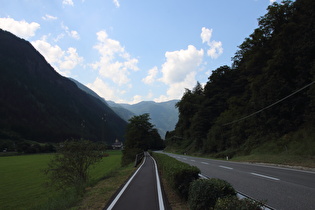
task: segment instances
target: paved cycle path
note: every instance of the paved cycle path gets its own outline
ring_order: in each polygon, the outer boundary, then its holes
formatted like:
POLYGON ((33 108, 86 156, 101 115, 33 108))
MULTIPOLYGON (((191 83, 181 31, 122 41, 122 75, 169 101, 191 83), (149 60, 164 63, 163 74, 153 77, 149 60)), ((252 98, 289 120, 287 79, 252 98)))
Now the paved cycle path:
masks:
POLYGON ((145 155, 144 160, 142 164, 116 196, 109 206, 104 209, 111 210, 124 210, 128 209, 137 210, 165 210, 165 204, 162 193, 156 164, 154 159, 146 151, 145 155))

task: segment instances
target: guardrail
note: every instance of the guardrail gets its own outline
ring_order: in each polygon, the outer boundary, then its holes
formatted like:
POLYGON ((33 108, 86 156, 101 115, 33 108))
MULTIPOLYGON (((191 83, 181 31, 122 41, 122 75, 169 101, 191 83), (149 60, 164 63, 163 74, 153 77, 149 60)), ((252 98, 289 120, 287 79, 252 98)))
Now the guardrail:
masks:
POLYGON ((138 167, 137 166, 142 160, 144 156, 144 152, 142 152, 136 155, 134 167, 138 167))

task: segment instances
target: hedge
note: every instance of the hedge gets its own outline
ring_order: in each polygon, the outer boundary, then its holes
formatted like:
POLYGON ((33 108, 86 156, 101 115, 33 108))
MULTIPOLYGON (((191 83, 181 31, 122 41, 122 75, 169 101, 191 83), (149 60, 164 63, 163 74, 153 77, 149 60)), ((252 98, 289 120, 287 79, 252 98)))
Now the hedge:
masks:
POLYGON ((189 200, 188 198, 190 209, 195 210, 204 210, 213 208, 215 206, 218 199, 221 198, 229 196, 235 196, 236 192, 233 187, 229 183, 224 180, 213 178, 211 179, 203 179, 195 180, 195 181, 191 183, 189 191, 189 200))
POLYGON ((236 196, 232 196, 232 197, 219 198, 217 201, 214 209, 217 210, 261 210, 263 209, 264 203, 252 200, 247 198, 239 200, 236 196))
POLYGON ((188 199, 189 189, 191 182, 197 179, 199 175, 200 171, 197 167, 188 165, 188 164, 179 161, 174 158, 171 157, 163 154, 154 153, 153 155, 155 159, 156 159, 159 166, 159 169, 168 182, 171 186, 177 193, 180 197, 186 200, 188 199))

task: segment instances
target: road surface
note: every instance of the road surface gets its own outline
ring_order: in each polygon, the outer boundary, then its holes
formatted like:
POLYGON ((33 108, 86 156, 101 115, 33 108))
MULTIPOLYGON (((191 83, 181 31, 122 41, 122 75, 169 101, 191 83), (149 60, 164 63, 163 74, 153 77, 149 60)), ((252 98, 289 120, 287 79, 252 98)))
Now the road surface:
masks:
POLYGON ((161 188, 160 182, 155 161, 149 154, 150 153, 145 153, 145 155, 143 163, 125 185, 119 192, 109 205, 104 209, 111 210, 124 210, 128 209, 137 210, 165 210, 164 201, 161 188))
POLYGON ((231 183, 236 190, 257 200, 267 200, 267 205, 278 210, 284 209, 282 210, 315 210, 315 172, 311 171, 306 171, 279 167, 269 166, 258 164, 242 163, 226 161, 215 160, 181 155, 177 155, 168 153, 163 153, 169 155, 183 162, 196 166, 201 170, 201 174, 211 178, 218 178, 223 179, 231 183))

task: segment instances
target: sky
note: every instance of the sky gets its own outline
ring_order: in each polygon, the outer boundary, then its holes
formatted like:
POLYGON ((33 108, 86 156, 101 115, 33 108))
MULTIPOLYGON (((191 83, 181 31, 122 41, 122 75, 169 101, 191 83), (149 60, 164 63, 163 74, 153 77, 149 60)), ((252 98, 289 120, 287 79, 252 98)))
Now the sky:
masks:
POLYGON ((235 54, 239 46, 258 26, 258 18, 266 14, 268 6, 277 0, 129 0, 0 0, 0 28, 10 32, 30 42, 61 75, 73 78, 90 88, 103 98, 119 103, 126 103, 133 104, 142 101, 150 101, 161 102, 181 98, 186 88, 191 89, 196 85, 197 81, 205 85, 212 71, 223 65, 232 65, 231 59, 235 54))

